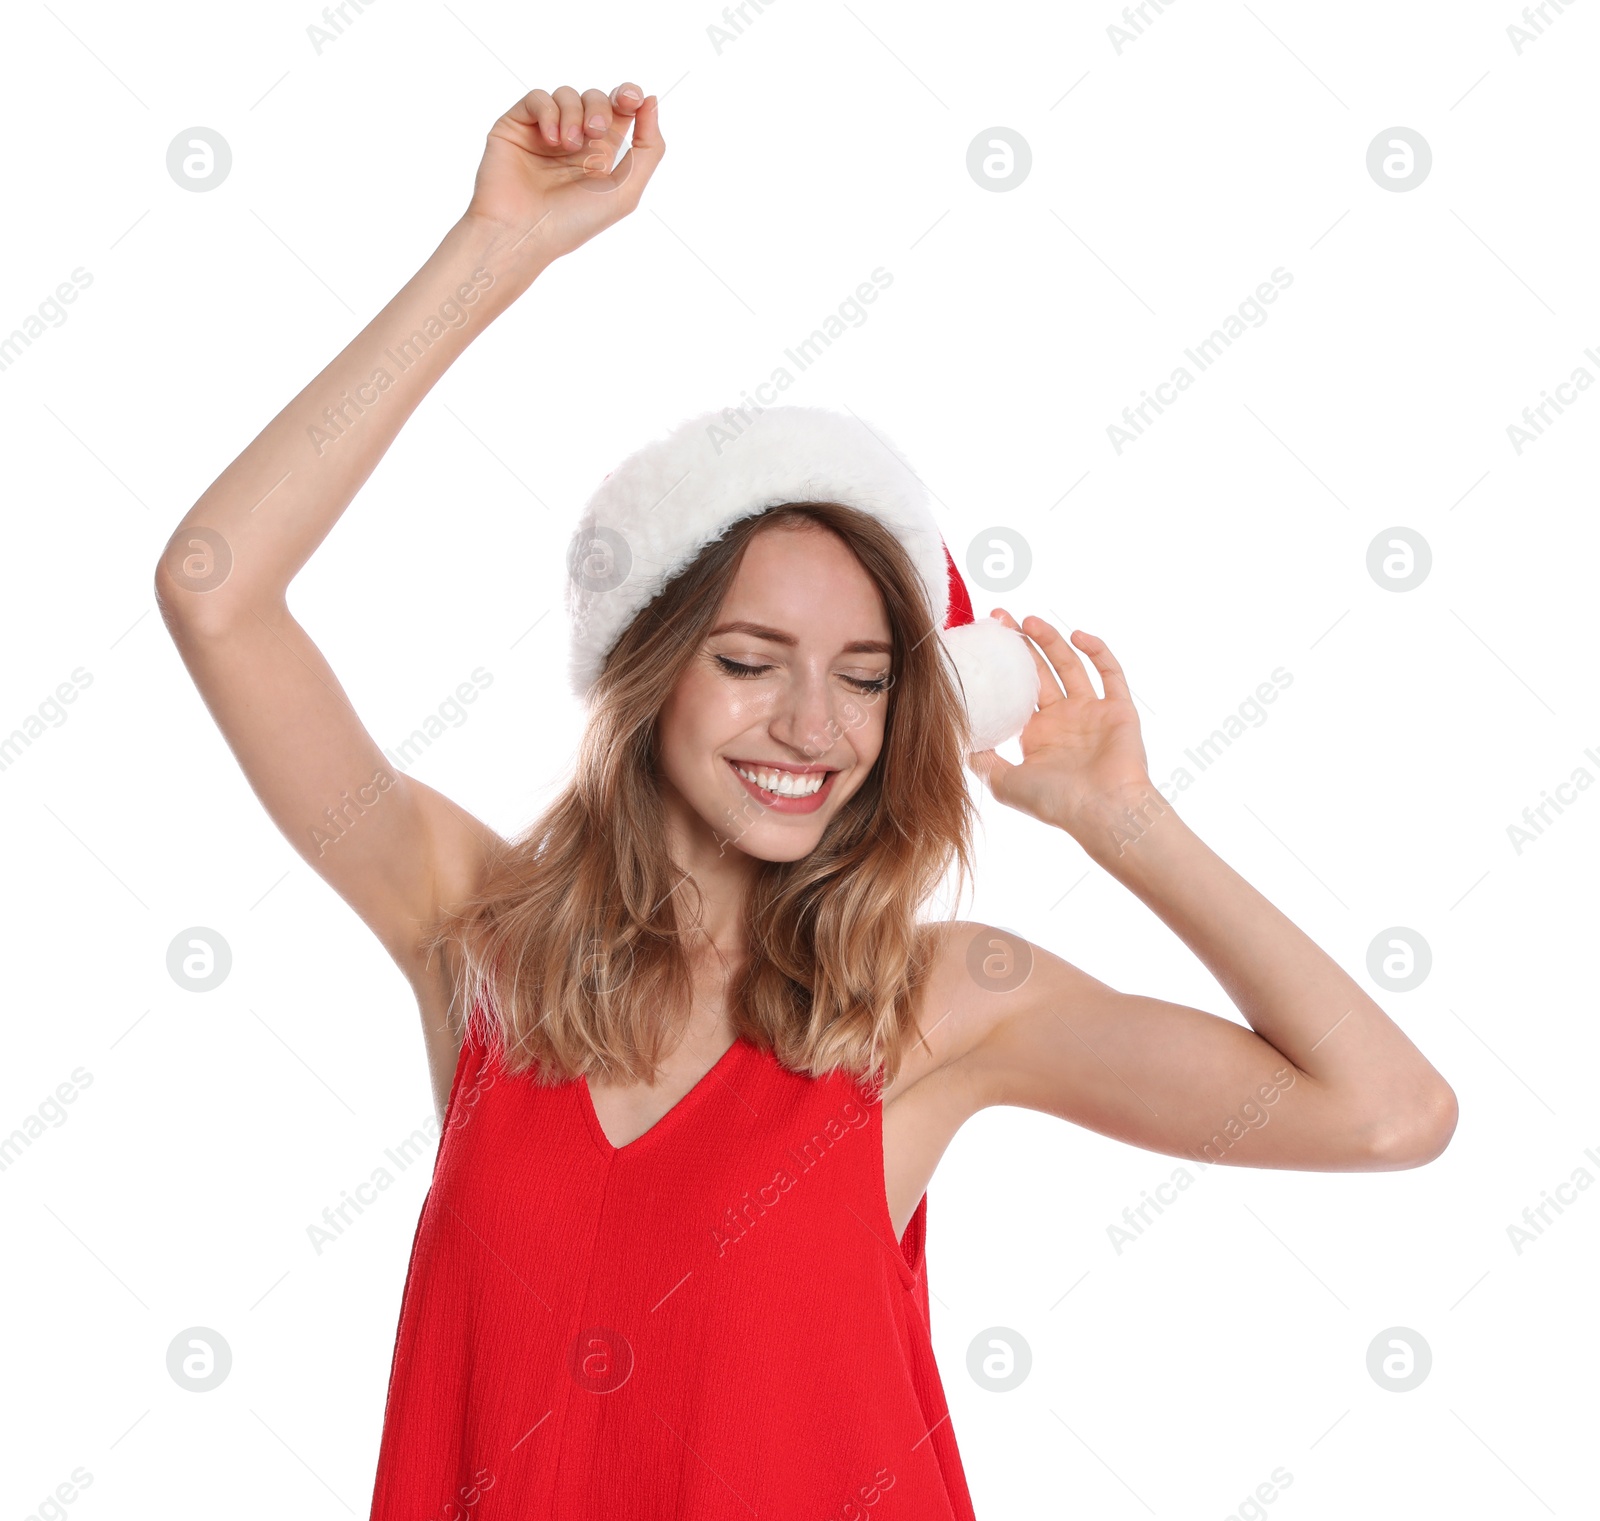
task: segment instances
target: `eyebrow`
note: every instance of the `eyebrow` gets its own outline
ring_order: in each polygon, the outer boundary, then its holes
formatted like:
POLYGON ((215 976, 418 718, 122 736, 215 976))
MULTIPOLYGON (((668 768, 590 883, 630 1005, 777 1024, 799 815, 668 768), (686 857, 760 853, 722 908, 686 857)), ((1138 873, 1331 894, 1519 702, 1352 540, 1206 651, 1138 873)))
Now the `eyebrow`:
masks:
MULTIPOLYGON (((741 633, 789 647, 795 646, 798 642, 792 634, 746 620, 738 620, 718 625, 710 631, 707 638, 726 633, 741 633)), ((893 646, 880 640, 855 640, 843 646, 843 653, 879 653, 887 655, 893 655, 893 646)))

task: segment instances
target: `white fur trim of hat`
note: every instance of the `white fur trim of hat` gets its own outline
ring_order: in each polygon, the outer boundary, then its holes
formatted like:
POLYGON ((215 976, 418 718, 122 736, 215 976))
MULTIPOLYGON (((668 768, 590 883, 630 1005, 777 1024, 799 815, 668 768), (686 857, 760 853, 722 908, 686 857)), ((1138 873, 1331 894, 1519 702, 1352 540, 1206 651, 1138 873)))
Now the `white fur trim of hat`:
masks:
POLYGON ((1018 735, 1035 710, 1039 688, 1037 667, 1024 637, 993 618, 974 619, 969 596, 932 513, 926 488, 901 453, 876 430, 852 415, 815 407, 779 406, 755 413, 726 411, 693 416, 630 454, 607 476, 591 497, 569 543, 565 601, 572 632, 568 677, 577 696, 588 696, 611 650, 638 612, 735 521, 790 502, 834 501, 868 513, 893 531, 910 555, 960 682, 972 727, 973 749, 986 750, 1018 735))

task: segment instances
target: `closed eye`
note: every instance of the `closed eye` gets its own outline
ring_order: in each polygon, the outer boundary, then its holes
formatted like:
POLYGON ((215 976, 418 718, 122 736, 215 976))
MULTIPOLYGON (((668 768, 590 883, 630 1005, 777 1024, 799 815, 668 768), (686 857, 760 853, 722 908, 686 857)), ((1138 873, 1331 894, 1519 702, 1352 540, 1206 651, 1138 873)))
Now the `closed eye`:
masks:
POLYGON ((743 678, 754 677, 772 669, 772 665, 747 665, 733 660, 726 656, 716 655, 715 658, 721 668, 729 674, 743 678))
MULTIPOLYGON (((758 677, 774 668, 771 664, 749 665, 735 661, 728 657, 718 654, 714 658, 726 673, 740 679, 750 679, 758 677)), ((882 677, 869 680, 847 676, 842 678, 863 694, 879 694, 885 692, 891 683, 888 674, 882 677)))

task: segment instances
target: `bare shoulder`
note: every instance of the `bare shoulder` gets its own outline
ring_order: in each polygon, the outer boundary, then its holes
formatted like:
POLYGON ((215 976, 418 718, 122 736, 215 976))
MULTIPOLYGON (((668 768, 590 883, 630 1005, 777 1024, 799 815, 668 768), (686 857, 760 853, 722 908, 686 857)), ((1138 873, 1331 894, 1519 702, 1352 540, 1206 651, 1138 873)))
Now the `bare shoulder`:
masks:
POLYGON ((983 996, 983 981, 1002 983, 1015 962, 1027 959, 1029 947, 1015 935, 986 924, 962 919, 927 923, 920 927, 933 943, 930 968, 917 998, 917 1032, 906 1047, 895 1081, 884 1090, 887 1104, 914 1087, 948 1089, 959 1106, 975 1112, 989 1101, 974 1080, 977 1057, 1005 1010, 1005 999, 983 996))
POLYGON ((895 1228, 902 1229, 947 1147, 965 1123, 984 1108, 1016 1102, 1017 1084, 1006 1076, 1028 1062, 1026 1050, 1011 1035, 1020 1013, 1038 1002, 1040 981, 1049 981, 1049 965, 1076 971, 1013 933, 971 920, 925 923, 921 931, 931 937, 929 966, 916 1001, 916 1025, 893 1082, 885 1085, 883 1118, 886 1177, 895 1228))
POLYGON ((935 945, 931 969, 921 991, 917 1017, 921 1036, 909 1047, 896 1081, 886 1093, 896 1095, 925 1082, 949 1091, 949 1100, 969 1114, 986 1107, 1012 1102, 1008 1072, 1019 1048, 1009 1032, 1045 1005, 1065 1011, 1087 999, 1118 995, 1081 969, 1010 930, 971 920, 955 920, 926 925, 935 945))

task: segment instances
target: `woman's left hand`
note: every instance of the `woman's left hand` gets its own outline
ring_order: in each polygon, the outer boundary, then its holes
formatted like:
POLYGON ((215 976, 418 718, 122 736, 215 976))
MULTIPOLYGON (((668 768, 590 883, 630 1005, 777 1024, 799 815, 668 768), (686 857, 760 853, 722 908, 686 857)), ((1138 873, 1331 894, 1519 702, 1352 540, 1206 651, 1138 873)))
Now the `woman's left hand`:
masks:
POLYGON ((1040 678, 1038 707, 1018 738, 1024 756, 1021 764, 1010 763, 993 750, 974 753, 969 762, 999 801, 1077 836, 1080 829, 1152 791, 1136 710, 1122 670, 1103 639, 1074 629, 1071 643, 1053 626, 1037 616, 1026 617, 1020 627, 1002 608, 992 615, 1028 637, 1040 678), (1105 695, 1098 696, 1074 644, 1091 660, 1100 675, 1105 695))

